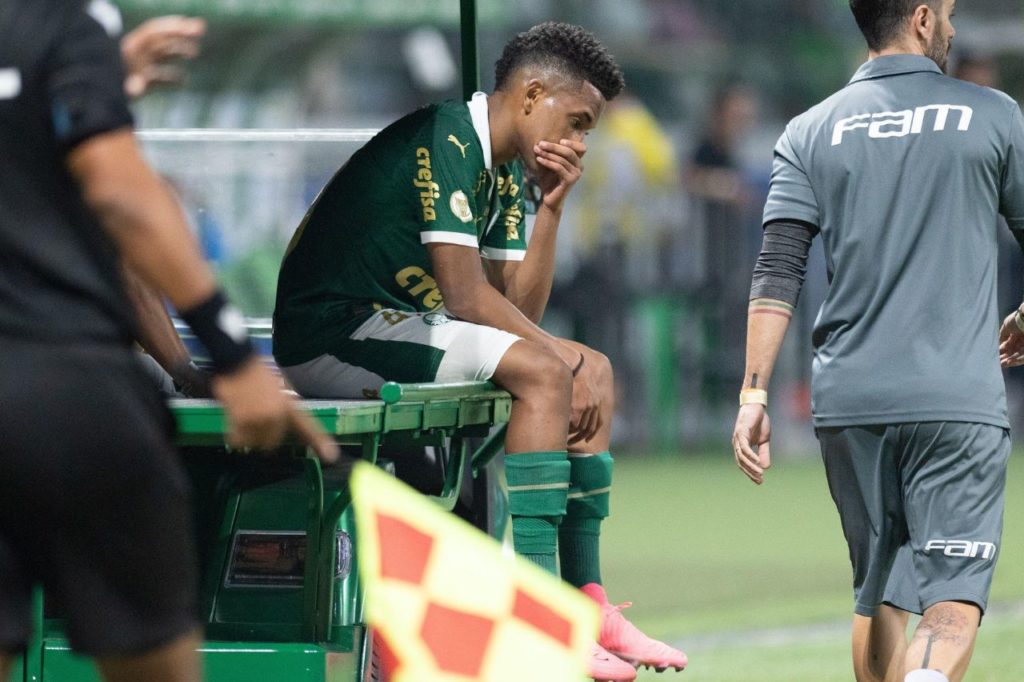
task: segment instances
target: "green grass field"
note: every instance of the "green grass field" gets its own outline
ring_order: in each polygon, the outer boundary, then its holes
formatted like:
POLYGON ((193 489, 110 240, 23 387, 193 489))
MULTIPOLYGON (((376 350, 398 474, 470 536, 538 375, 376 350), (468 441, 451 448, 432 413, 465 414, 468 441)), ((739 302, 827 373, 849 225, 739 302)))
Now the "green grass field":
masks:
MULTIPOLYGON (((613 601, 633 600, 627 615, 649 634, 681 646, 689 654, 691 665, 683 674, 642 672, 638 680, 728 682, 823 682, 853 680, 848 641, 848 625, 853 606, 849 564, 835 508, 829 495, 819 457, 778 459, 761 488, 751 484, 736 468, 726 446, 719 455, 650 457, 627 455, 617 458, 611 517, 602 534, 604 580, 613 601)), ((1024 456, 1017 452, 1011 460, 1004 538, 990 605, 967 680, 971 682, 1001 682, 1024 679, 1024 657, 1016 656, 1024 642, 1024 456)))

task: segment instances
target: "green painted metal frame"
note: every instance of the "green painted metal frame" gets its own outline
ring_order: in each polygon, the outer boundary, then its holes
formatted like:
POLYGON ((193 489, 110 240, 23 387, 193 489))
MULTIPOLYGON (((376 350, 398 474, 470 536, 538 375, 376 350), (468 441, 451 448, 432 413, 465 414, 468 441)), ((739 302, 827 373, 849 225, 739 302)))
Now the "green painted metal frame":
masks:
MULTIPOLYGON (((447 456, 442 458, 445 467, 442 489, 434 498, 445 509, 452 510, 458 498, 467 465, 485 464, 496 452, 493 445, 501 441, 492 437, 471 457, 467 452, 465 437, 487 434, 493 424, 507 424, 511 410, 511 396, 487 382, 445 384, 384 384, 380 400, 300 401, 300 405, 340 444, 360 446, 360 459, 375 464, 381 443, 391 434, 436 440, 439 435, 450 439, 447 456)), ((312 453, 293 445, 296 455, 303 454, 307 493, 307 544, 304 583, 303 638, 309 642, 329 641, 331 637, 335 565, 335 533, 339 520, 351 503, 351 494, 347 486, 338 491, 326 491, 322 466, 312 453)), ((219 403, 209 400, 172 400, 170 404, 178 423, 177 444, 182 445, 223 445, 226 428, 225 414, 219 403)))
POLYGON ((461 0, 461 50, 463 94, 464 99, 468 101, 476 91, 480 89, 477 0, 461 0))

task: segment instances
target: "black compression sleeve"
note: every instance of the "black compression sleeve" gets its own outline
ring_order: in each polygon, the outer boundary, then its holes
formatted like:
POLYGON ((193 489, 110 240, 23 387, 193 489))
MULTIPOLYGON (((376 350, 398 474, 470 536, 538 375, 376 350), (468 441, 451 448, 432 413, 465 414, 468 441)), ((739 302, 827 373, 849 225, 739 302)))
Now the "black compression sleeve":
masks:
POLYGON ((819 230, 816 226, 800 221, 774 221, 767 224, 764 229, 762 249, 754 269, 749 299, 762 298, 770 298, 796 306, 805 277, 808 257, 812 240, 819 230))

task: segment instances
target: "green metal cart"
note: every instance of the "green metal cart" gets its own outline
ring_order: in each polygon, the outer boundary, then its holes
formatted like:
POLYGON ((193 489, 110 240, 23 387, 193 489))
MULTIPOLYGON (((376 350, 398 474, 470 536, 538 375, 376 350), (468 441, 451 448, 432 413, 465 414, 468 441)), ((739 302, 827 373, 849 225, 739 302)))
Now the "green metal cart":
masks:
MULTIPOLYGON (((201 566, 201 611, 207 638, 203 648, 207 679, 213 682, 260 679, 319 682, 379 679, 370 637, 362 621, 362 603, 354 558, 355 536, 346 476, 357 458, 391 468, 392 463, 377 459, 392 443, 407 451, 410 445, 434 447, 439 475, 433 497, 447 509, 454 509, 471 470, 479 474, 501 447, 500 429, 471 453, 466 439, 483 436, 509 419, 511 396, 487 383, 425 385, 385 384, 379 400, 305 401, 300 404, 351 454, 336 466, 322 467, 317 459, 298 446, 285 446, 267 455, 230 452, 224 447, 224 414, 218 402, 202 400, 175 400, 170 404, 178 422, 177 440, 196 490, 196 528, 201 566)), ((70 652, 59 613, 50 612, 40 594, 35 603, 35 636, 12 680, 56 682, 98 680, 90 661, 70 652)), ((503 496, 491 478, 488 504, 504 518, 503 496)))

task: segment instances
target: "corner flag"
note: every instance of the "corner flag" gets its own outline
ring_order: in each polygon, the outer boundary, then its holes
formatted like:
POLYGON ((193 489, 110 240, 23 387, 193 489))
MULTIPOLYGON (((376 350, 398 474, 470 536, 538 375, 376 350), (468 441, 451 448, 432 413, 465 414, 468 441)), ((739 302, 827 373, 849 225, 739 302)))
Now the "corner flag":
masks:
POLYGON ((356 519, 358 564, 364 587, 367 618, 382 646, 386 670, 392 682, 544 682, 568 682, 585 678, 585 665, 600 622, 597 606, 581 593, 526 560, 504 553, 500 544, 372 465, 360 463, 354 469, 351 482, 356 519))

